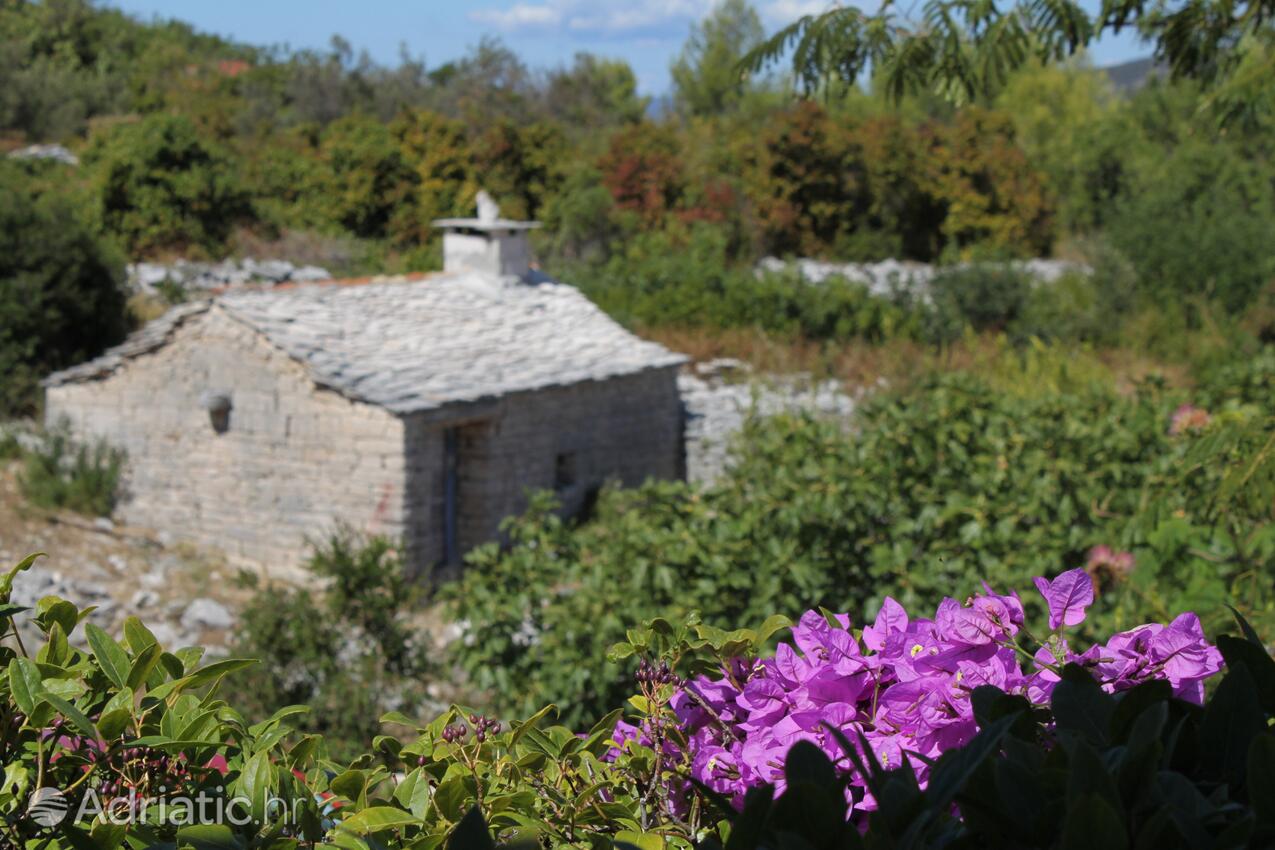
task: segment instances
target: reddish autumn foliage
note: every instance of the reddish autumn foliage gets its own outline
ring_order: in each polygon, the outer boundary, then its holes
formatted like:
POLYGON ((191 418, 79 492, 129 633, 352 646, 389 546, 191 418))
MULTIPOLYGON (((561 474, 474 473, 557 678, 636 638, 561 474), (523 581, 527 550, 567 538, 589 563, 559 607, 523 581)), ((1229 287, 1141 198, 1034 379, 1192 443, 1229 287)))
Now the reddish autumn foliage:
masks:
POLYGON ((618 132, 612 137, 609 149, 599 162, 603 183, 619 207, 637 213, 647 225, 657 224, 680 203, 686 188, 684 169, 677 138, 670 126, 643 122, 618 132))

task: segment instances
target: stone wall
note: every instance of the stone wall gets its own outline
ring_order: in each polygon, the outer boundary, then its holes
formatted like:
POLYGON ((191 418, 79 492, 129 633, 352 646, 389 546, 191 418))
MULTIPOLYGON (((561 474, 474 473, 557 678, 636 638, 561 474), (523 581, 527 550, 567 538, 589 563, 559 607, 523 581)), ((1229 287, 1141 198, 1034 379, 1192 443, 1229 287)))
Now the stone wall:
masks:
POLYGON ((296 569, 307 551, 306 541, 331 529, 338 520, 368 532, 403 535, 405 479, 403 422, 387 412, 316 387, 301 366, 215 306, 185 321, 166 346, 132 359, 107 378, 49 387, 46 400, 46 420, 52 425, 65 416, 78 434, 100 436, 128 451, 129 458, 121 516, 128 523, 159 529, 224 551, 234 560, 286 574, 296 569), (232 406, 224 433, 214 429, 208 401, 219 393, 229 396, 232 406))
POLYGON ((527 490, 556 489, 567 513, 578 511, 601 484, 611 479, 632 487, 651 477, 669 479, 682 475, 681 408, 674 366, 601 381, 590 381, 507 396, 490 403, 412 416, 407 418, 409 551, 418 567, 444 561, 445 430, 458 427, 459 449, 458 527, 460 552, 497 537, 500 520, 525 509, 527 490))

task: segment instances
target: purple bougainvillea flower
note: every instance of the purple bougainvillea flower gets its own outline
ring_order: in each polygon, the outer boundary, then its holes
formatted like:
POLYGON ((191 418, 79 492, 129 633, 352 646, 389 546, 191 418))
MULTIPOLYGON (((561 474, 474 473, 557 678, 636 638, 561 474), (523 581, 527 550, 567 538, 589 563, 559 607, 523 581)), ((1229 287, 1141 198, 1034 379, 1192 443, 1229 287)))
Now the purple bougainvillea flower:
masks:
MULTIPOLYGON (((617 725, 609 758, 617 758, 631 739, 643 747, 659 736, 668 762, 739 804, 749 789, 767 783, 784 793, 783 763, 792 744, 804 740, 819 746, 848 777, 847 796, 856 812, 872 811, 876 803, 830 729, 839 730, 857 750, 866 744, 887 769, 910 763, 922 788, 928 783, 930 761, 969 741, 977 731, 970 695, 982 684, 1025 696, 1036 706, 1048 708, 1062 665, 1075 662, 1090 671, 1107 692, 1121 691, 1153 678, 1167 680, 1178 697, 1201 702, 1206 679, 1220 671, 1223 658, 1206 640, 1197 616, 1185 613, 1171 623, 1142 625, 1078 652, 1056 633, 1035 654, 1035 664, 1022 665, 1024 611, 1018 594, 1000 595, 984 584, 982 592, 963 603, 945 598, 932 619, 912 618, 895 599, 885 599, 875 621, 857 637, 846 614, 830 618, 817 611, 806 612, 792 631, 792 642, 781 644, 771 658, 731 658, 718 676, 696 676, 671 698, 670 706, 681 727, 682 736, 655 735, 648 726, 617 725)), ((1079 625, 1096 592, 1090 576, 1079 568, 1035 583, 1048 604, 1051 628, 1079 625)), ((684 808, 689 804, 689 783, 670 778, 670 802, 684 808)))
POLYGON ((873 625, 864 628, 862 637, 864 645, 869 649, 876 652, 881 652, 884 648, 887 637, 891 634, 904 631, 910 622, 904 607, 891 597, 886 597, 873 625))
POLYGON ((1058 629, 1061 625, 1072 626, 1077 625, 1085 620, 1085 609, 1094 602, 1093 579, 1082 569, 1077 568, 1060 574, 1052 582, 1042 577, 1035 578, 1034 582, 1038 590, 1045 599, 1049 609, 1049 624, 1051 629, 1058 629))

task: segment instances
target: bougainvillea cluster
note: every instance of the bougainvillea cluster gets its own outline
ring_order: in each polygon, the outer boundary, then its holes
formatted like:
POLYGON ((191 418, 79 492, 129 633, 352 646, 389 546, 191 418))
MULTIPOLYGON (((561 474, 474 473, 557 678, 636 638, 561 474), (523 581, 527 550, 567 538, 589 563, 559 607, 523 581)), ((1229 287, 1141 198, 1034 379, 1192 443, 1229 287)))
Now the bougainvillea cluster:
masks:
MULTIPOLYGON (((1201 702, 1205 680, 1221 669, 1221 654, 1206 641, 1197 616, 1184 613, 1168 625, 1150 624, 1114 635, 1106 642, 1077 652, 1058 630, 1079 625, 1094 597, 1093 580, 1082 568, 1035 582, 1048 607, 1050 634, 1038 637, 1027 632, 1023 605, 1017 593, 998 595, 989 588, 963 603, 945 598, 931 619, 913 618, 895 601, 887 598, 874 623, 855 633, 847 616, 807 612, 792 630, 792 644, 781 644, 772 658, 735 660, 718 678, 700 677, 686 683, 670 701, 686 737, 686 757, 692 777, 738 802, 749 788, 768 783, 783 789, 782 766, 788 749, 799 740, 812 741, 851 774, 850 760, 827 726, 837 727, 852 741, 862 734, 883 766, 893 768, 908 760, 921 782, 927 781, 927 761, 969 741, 978 730, 970 695, 980 685, 991 685, 1046 707, 1064 664, 1075 662, 1087 668, 1107 691, 1119 691, 1151 678, 1167 679, 1178 697, 1201 702)), ((856 807, 868 811, 875 805, 862 780, 852 774, 851 789, 856 807)), ((632 728, 619 730, 620 739, 634 736, 632 728)))

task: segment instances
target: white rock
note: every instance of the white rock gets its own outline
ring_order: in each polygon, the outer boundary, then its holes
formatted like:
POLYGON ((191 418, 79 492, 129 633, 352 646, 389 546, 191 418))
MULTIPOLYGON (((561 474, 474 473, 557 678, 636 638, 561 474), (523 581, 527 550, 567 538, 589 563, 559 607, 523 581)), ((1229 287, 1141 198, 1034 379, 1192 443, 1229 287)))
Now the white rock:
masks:
POLYGON ((234 625, 234 617, 226 607, 217 601, 207 598, 199 598, 192 601, 187 607, 181 619, 182 628, 192 631, 196 631, 202 628, 213 629, 227 629, 234 625))

